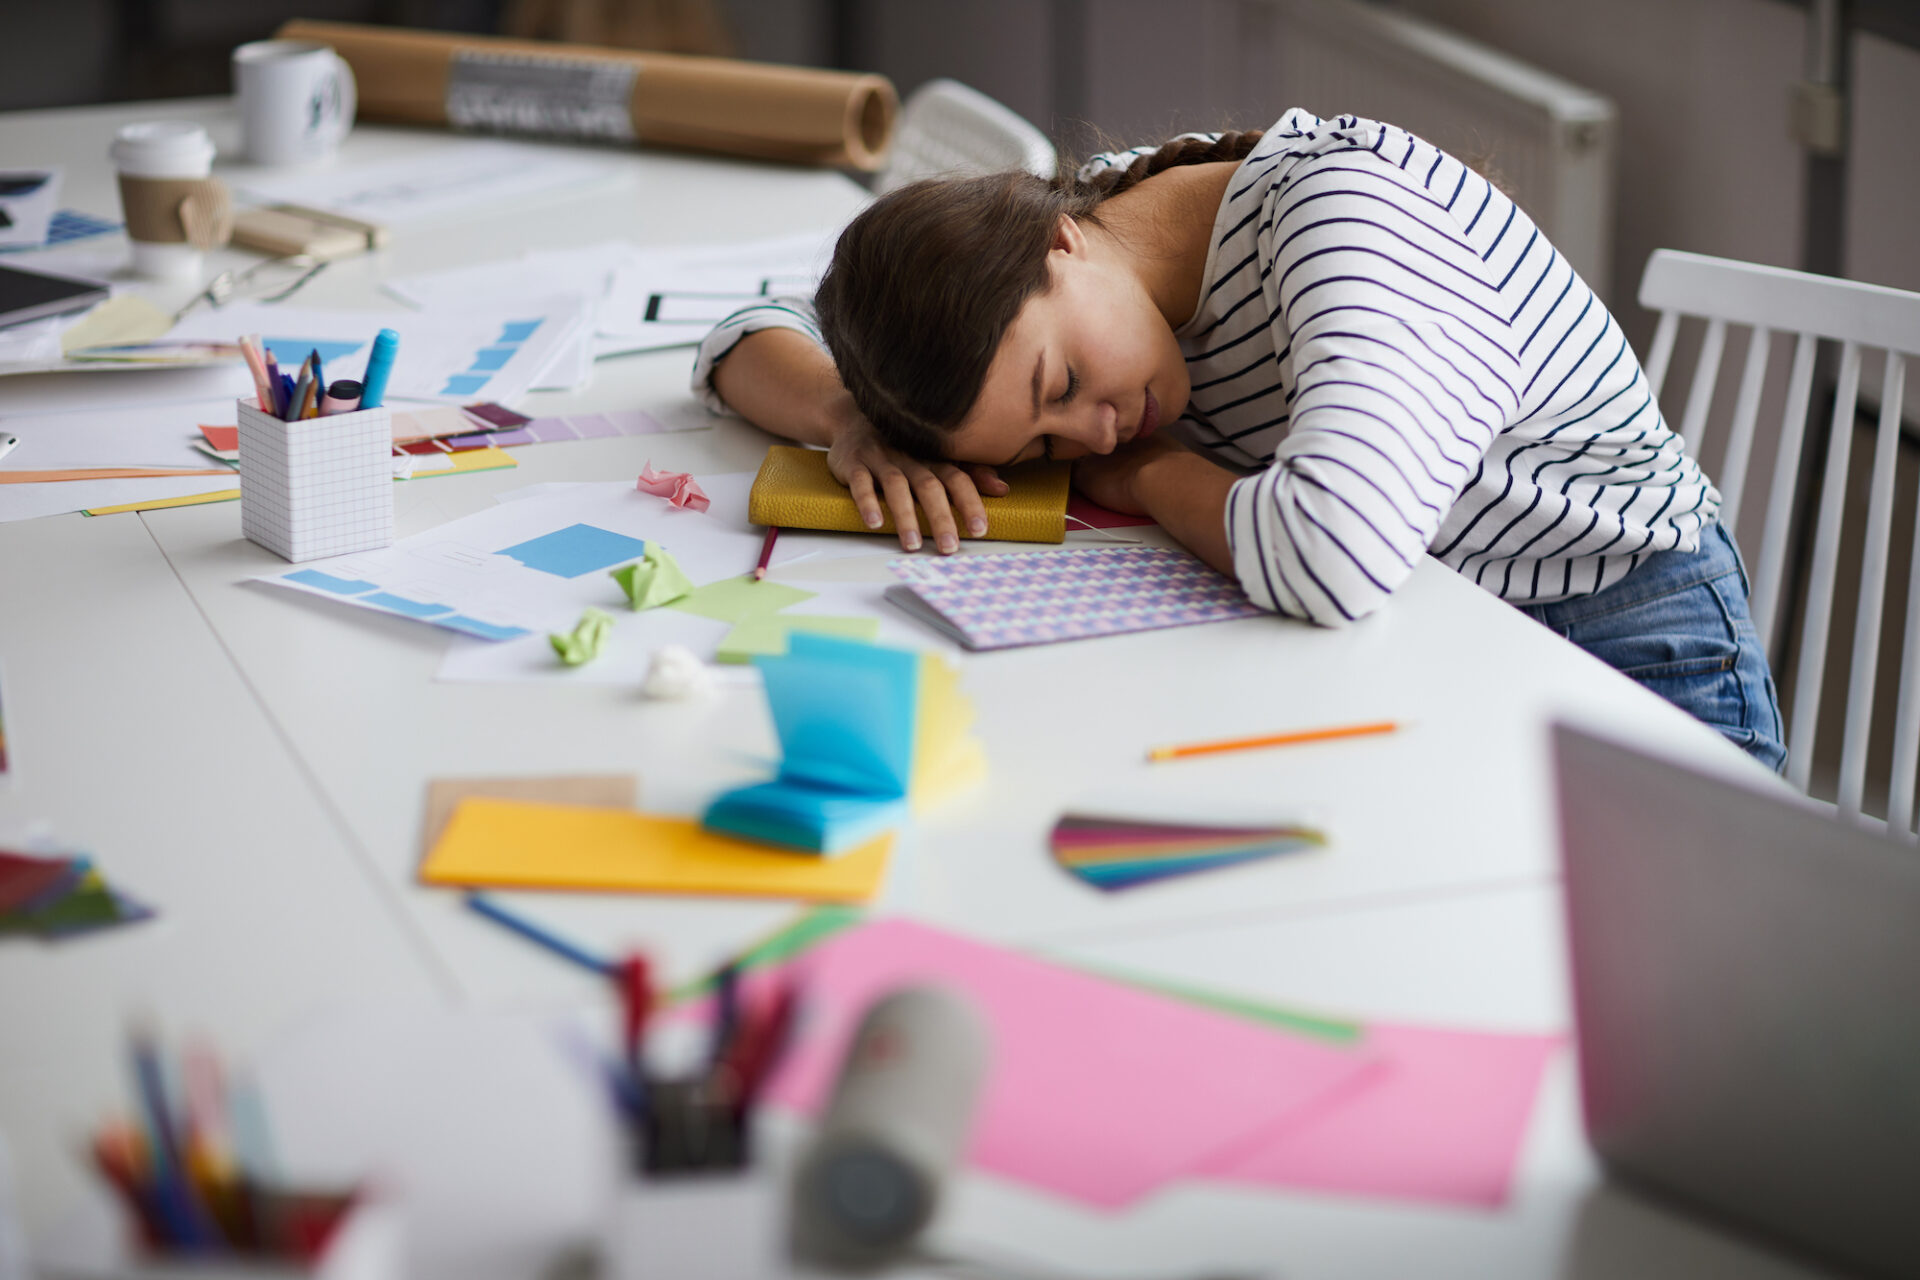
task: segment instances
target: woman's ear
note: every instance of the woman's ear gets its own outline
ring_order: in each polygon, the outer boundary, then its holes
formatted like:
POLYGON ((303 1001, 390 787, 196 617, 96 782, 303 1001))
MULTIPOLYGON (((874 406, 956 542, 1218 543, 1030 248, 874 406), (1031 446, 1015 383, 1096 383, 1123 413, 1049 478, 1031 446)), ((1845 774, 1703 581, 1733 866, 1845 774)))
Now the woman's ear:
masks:
POLYGON ((1085 252, 1087 242, 1084 230, 1072 216, 1063 213, 1059 218, 1052 242, 1049 247, 1051 251, 1059 251, 1078 256, 1085 252))

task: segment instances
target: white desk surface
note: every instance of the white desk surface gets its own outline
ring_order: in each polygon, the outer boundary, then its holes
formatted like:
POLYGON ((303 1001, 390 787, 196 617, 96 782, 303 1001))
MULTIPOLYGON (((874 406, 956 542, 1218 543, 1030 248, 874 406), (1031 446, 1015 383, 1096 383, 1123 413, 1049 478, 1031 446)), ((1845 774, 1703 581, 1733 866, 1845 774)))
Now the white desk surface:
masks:
MULTIPOLYGON (((44 1230, 79 1186, 76 1135, 124 1097, 117 1048, 128 1013, 149 1008, 172 1033, 203 1028, 237 1054, 326 1010, 378 999, 497 1010, 591 1008, 604 996, 591 981, 414 882, 425 781, 443 775, 635 771, 647 806, 687 811, 773 748, 757 690, 729 689, 704 704, 652 704, 621 687, 436 683, 444 636, 426 627, 239 583, 284 563, 240 537, 237 503, 92 519, 72 515, 0 527, 0 642, 15 779, 0 795, 0 838, 44 822, 59 839, 93 849, 113 881, 160 908, 161 921, 54 948, 9 946, 0 978, 9 1031, 0 1041, 0 1127, 23 1171, 27 1225, 44 1230)), ((905 835, 880 904, 960 931, 1345 1014, 1497 1029, 1566 1030, 1547 722, 1566 713, 1694 763, 1754 780, 1763 772, 1713 733, 1430 561, 1380 615, 1339 633, 1266 619, 966 658, 963 669, 993 770, 988 786, 905 835), (1061 810, 1312 818, 1335 837, 1329 850, 1108 898, 1062 876, 1046 857, 1043 833, 1061 810), (1412 722, 1387 738, 1149 767, 1144 747, 1278 727, 1378 719, 1412 722)), ((1570 1058, 1562 1055, 1543 1094, 1511 1207, 1493 1215, 1200 1187, 1180 1187, 1121 1219, 1081 1213, 984 1179, 968 1180, 955 1230, 1102 1274, 1168 1274, 1200 1263, 1272 1266, 1291 1276, 1438 1276, 1808 1275, 1601 1183, 1580 1140, 1570 1058)), ((719 241, 837 225, 865 197, 839 175, 694 156, 592 150, 614 170, 609 182, 398 235, 389 250, 334 265, 298 297, 303 305, 375 306, 381 278, 616 236, 654 244, 719 241)), ((768 437, 728 420, 697 431, 516 449, 517 469, 396 486, 399 536, 488 507, 497 493, 532 482, 628 478, 644 461, 705 474, 753 469, 768 437)), ((696 972, 792 912, 766 903, 587 895, 512 895, 541 918, 597 947, 644 943, 678 976, 696 972)), ((65 205, 107 215, 117 208, 104 153, 117 124, 158 115, 202 119, 229 152, 238 132, 222 99, 0 115, 0 151, 13 163, 65 163, 65 205)), ((708 422, 684 391, 689 351, 604 360, 585 392, 529 396, 526 411, 639 407, 674 422, 708 422)), ((417 153, 442 134, 362 127, 348 144, 353 160, 417 153)), ((40 385, 0 382, 0 416, 40 385)), ((154 290, 163 305, 192 290, 154 290)))

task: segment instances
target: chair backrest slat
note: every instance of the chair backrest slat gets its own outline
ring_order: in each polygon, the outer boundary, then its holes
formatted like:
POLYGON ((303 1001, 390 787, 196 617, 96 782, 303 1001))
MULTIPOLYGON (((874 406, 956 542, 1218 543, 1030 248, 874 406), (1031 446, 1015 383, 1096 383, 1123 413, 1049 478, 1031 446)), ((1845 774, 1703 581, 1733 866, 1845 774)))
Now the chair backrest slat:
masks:
MULTIPOLYGON (((1920 582, 1910 575, 1907 600, 1894 735, 1887 820, 1889 832, 1913 840, 1916 783, 1920 776, 1920 582)), ((1920 502, 1916 506, 1911 563, 1916 567, 1915 574, 1920 576, 1920 502)))
POLYGON ((1678 330, 1680 317, 1677 311, 1667 310, 1661 312, 1653 341, 1643 368, 1654 400, 1658 402, 1670 361, 1678 330))
POLYGON ((1704 335, 1679 433, 1691 454, 1698 458, 1704 441, 1704 430, 1711 405, 1724 350, 1726 321, 1715 319, 1709 322, 1704 335))
POLYGON ((1861 357, 1858 342, 1843 343, 1839 384, 1835 402, 1817 517, 1815 541, 1798 664, 1793 686, 1793 720, 1788 739, 1788 780, 1805 792, 1810 780, 1837 565, 1853 423, 1856 411, 1861 357))
POLYGON ((1842 818, 1858 818, 1863 802, 1871 714, 1877 671, 1893 509, 1901 413, 1904 396, 1904 359, 1897 353, 1887 353, 1882 405, 1875 446, 1849 677, 1837 803, 1842 818))
POLYGON ((1755 325, 1752 329, 1741 385, 1729 434, 1727 448, 1716 477, 1722 498, 1720 521, 1730 533, 1735 533, 1749 465, 1758 410, 1770 353, 1772 331, 1765 325, 1755 325))
POLYGON ((1799 462, 1811 393, 1818 338, 1809 332, 1798 337, 1782 421, 1780 441, 1762 531, 1762 539, 1750 607, 1758 634, 1771 652, 1773 645, 1776 605, 1780 597, 1792 515, 1799 477, 1799 462))

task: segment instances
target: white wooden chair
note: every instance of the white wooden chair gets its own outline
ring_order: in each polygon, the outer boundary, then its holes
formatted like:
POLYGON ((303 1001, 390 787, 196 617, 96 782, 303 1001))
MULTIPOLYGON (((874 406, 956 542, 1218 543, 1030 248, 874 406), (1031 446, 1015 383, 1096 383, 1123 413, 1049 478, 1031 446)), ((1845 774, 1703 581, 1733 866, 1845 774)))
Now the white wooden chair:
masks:
MULTIPOLYGON (((1905 383, 1905 356, 1920 354, 1920 293, 1664 249, 1652 254, 1640 284, 1639 302, 1661 315, 1645 368, 1656 398, 1660 394, 1682 316, 1707 320, 1699 358, 1678 430, 1696 452, 1711 404, 1729 324, 1751 326, 1751 337, 1723 460, 1714 476, 1724 498, 1721 519, 1733 531, 1744 493, 1772 335, 1798 335, 1752 585, 1752 613, 1763 641, 1774 635, 1818 340, 1841 342, 1838 386, 1816 517, 1813 557, 1792 689, 1788 779, 1804 792, 1810 777, 1841 537, 1841 523, 1863 350, 1881 349, 1887 353, 1871 481, 1836 803, 1841 816, 1856 820, 1861 812, 1892 522, 1896 456, 1905 383)), ((1920 745, 1920 525, 1918 520, 1900 667, 1887 829, 1912 837, 1920 745)))
POLYGON ((1056 148, 1043 132, 1011 109, 972 88, 951 79, 935 79, 919 87, 904 104, 886 165, 873 185, 876 195, 924 178, 1021 168, 1045 178, 1053 178, 1057 162, 1056 148))

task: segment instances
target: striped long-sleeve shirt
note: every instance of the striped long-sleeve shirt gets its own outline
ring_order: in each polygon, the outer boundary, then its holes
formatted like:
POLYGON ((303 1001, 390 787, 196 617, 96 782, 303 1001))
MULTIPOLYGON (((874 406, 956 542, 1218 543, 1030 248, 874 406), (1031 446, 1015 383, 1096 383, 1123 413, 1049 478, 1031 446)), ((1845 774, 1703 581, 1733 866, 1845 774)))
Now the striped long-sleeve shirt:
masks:
MULTIPOLYGON (((1327 121, 1295 109, 1281 118, 1234 173, 1216 218, 1196 313, 1177 330, 1193 386, 1180 426, 1190 446, 1248 474, 1232 486, 1225 516, 1237 577, 1254 603, 1288 615, 1335 625, 1370 613, 1407 577, 1424 551, 1508 601, 1541 603, 1599 591, 1656 551, 1696 549, 1720 497, 1662 418, 1635 355, 1606 308, 1512 200, 1461 162, 1400 128, 1348 116, 1327 121)), ((748 331, 782 324, 819 334, 808 308, 787 303, 730 316, 701 346, 694 387, 712 405, 711 365, 748 331)), ((1096 158, 1084 173, 1129 162, 1138 151, 1096 158)))

